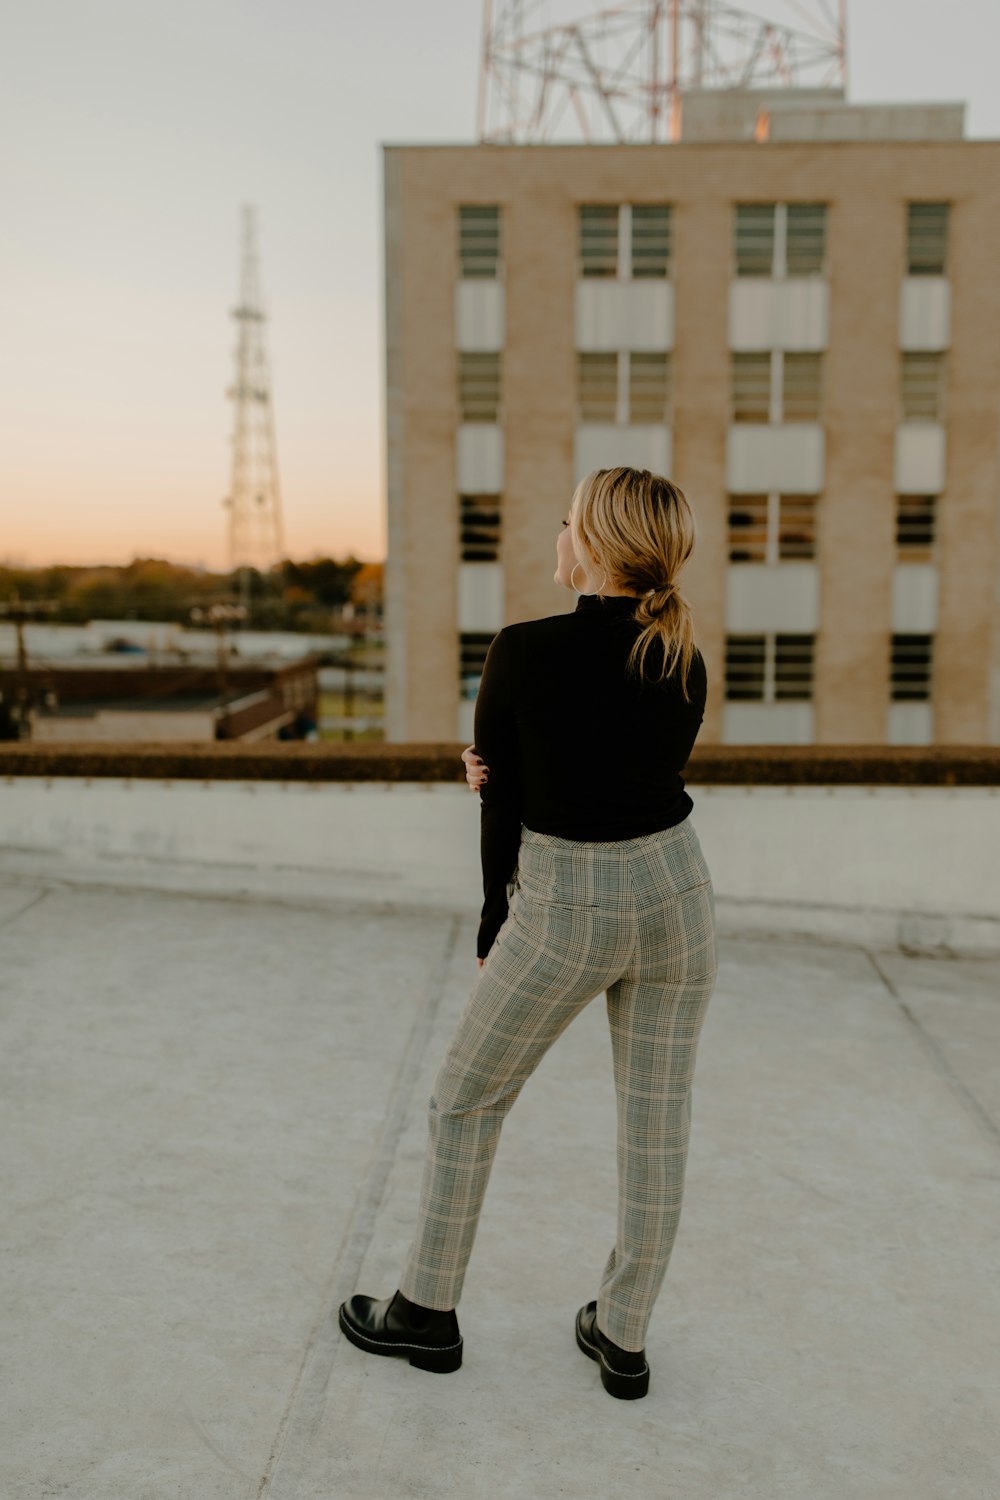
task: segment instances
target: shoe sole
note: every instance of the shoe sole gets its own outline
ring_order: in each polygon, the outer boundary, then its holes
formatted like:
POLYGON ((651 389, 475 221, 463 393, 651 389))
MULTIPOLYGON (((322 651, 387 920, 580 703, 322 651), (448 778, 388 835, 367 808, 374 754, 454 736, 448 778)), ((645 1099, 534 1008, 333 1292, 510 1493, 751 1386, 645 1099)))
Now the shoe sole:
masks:
POLYGON ((441 1348, 398 1341, 379 1340, 360 1332, 348 1319, 345 1312, 345 1304, 341 1304, 338 1316, 341 1329, 350 1342, 366 1352, 387 1356, 408 1358, 411 1366, 436 1373, 450 1373, 461 1367, 464 1341, 460 1338, 457 1344, 441 1348))
POLYGON ((592 1359, 599 1362, 602 1384, 607 1392, 618 1399, 636 1399, 644 1397, 648 1391, 650 1370, 648 1364, 641 1372, 625 1373, 614 1370, 607 1362, 602 1350, 584 1335, 581 1325, 584 1308, 578 1312, 575 1326, 577 1343, 580 1349, 592 1359))

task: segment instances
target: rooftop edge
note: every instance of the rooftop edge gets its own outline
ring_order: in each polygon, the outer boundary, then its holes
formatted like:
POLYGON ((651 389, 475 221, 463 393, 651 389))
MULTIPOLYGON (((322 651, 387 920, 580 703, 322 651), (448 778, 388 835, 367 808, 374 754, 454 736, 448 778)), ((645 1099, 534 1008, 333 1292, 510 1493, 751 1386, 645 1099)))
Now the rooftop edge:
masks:
MULTIPOLYGON (((18 777, 104 777, 158 780, 240 780, 346 782, 466 783, 461 742, 358 743, 293 741, 267 744, 234 742, 117 744, 71 743, 52 745, 13 742, 0 744, 0 774, 9 780, 18 777)), ((877 785, 1000 786, 1000 745, 902 746, 854 744, 829 746, 732 745, 696 747, 682 773, 693 784, 771 785, 866 784, 877 785)))

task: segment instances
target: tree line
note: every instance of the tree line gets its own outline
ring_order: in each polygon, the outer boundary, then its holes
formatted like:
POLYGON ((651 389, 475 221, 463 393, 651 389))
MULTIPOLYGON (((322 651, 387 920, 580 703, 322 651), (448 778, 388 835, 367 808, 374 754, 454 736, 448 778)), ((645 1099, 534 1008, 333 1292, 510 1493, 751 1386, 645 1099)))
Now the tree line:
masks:
POLYGON ((135 557, 128 565, 18 567, 0 566, 0 600, 51 601, 54 606, 44 614, 52 623, 85 623, 92 619, 153 620, 190 624, 191 609, 226 600, 248 605, 248 627, 325 633, 339 622, 346 603, 374 618, 381 613, 383 563, 364 563, 350 554, 343 561, 323 556, 299 562, 287 559, 265 573, 254 568, 219 572, 183 566, 164 559, 135 557))

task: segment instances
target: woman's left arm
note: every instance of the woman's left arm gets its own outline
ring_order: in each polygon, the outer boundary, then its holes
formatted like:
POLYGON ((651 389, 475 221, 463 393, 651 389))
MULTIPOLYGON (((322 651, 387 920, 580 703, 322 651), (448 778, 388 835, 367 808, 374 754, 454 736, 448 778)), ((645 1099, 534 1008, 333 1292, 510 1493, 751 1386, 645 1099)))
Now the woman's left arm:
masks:
POLYGON ((481 784, 481 853, 484 899, 476 951, 480 960, 485 959, 498 932, 508 914, 508 886, 517 862, 522 822, 522 784, 514 708, 513 678, 509 644, 502 630, 495 635, 487 653, 475 705, 474 728, 475 749, 489 768, 489 777, 481 784))

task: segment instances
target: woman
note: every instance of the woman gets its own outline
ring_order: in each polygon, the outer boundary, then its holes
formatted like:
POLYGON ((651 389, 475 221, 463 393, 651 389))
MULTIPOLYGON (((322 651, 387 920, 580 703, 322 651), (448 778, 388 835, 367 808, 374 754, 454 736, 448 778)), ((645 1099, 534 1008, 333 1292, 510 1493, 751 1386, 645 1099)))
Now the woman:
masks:
POLYGON ((417 1228, 394 1296, 379 1301, 358 1293, 340 1306, 340 1325, 350 1341, 370 1353, 401 1356, 423 1369, 446 1372, 461 1366, 462 1344, 456 1311, 503 1119, 548 1048, 591 999, 606 992, 618 1110, 618 1208, 616 1241, 604 1266, 597 1297, 577 1311, 577 1345, 600 1365, 603 1388, 620 1399, 643 1397, 649 1386, 644 1338, 677 1232, 690 1131, 692 1078, 697 1042, 717 974, 714 887, 689 815, 693 804, 680 776, 703 720, 707 676, 677 577, 695 545, 695 519, 681 490, 649 471, 620 467, 593 472, 578 485, 557 543, 555 581, 579 594, 575 611, 503 627, 490 644, 475 707, 475 746, 464 751, 469 787, 480 792, 484 899, 476 949, 481 973, 454 1031, 434 1084, 417 1228))

